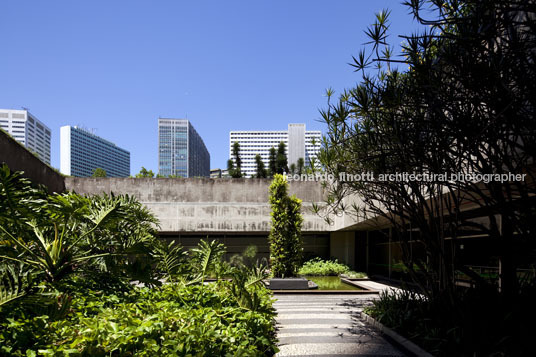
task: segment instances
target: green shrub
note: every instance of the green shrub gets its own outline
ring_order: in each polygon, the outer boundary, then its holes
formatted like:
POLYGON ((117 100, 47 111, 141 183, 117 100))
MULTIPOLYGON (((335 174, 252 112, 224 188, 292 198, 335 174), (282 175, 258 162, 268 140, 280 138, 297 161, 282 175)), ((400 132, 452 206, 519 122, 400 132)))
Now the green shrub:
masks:
POLYGON ((230 282, 222 281, 213 284, 185 286, 169 284, 159 289, 137 288, 115 295, 104 295, 97 291, 90 291, 74 296, 69 313, 66 317, 57 319, 44 315, 32 316, 31 312, 20 307, 1 314, 0 339, 4 342, 0 348, 0 355, 23 356, 39 355, 60 356, 65 355, 88 356, 173 356, 199 355, 212 356, 235 355, 272 355, 275 351, 275 335, 271 295, 265 289, 257 292, 266 312, 253 311, 242 308, 232 294, 230 282))
POLYGON ((320 258, 315 258, 306 262, 305 262, 298 272, 299 275, 322 276, 338 275, 350 271, 350 268, 347 266, 338 262, 337 260, 333 261, 329 260, 323 260, 320 258))

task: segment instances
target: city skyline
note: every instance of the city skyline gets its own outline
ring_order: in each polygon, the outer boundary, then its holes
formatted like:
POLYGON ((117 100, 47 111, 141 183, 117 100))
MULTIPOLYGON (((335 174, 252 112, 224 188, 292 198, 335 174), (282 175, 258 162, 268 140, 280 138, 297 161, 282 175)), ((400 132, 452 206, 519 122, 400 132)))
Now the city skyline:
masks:
MULTIPOLYGON (((403 6, 390 0, 372 2, 338 1, 308 1, 210 2, 210 6, 185 2, 164 1, 154 4, 132 1, 76 3, 61 0, 53 3, 30 1, 8 1, 0 3, 0 11, 6 15, 0 26, 3 36, 0 42, 6 49, 0 71, 4 83, 0 88, 0 107, 17 109, 25 106, 52 129, 51 165, 59 168, 59 128, 68 124, 97 129, 95 133, 131 151, 131 173, 135 174, 143 166, 156 172, 158 167, 158 135, 154 117, 177 117, 191 119, 211 154, 212 168, 226 166, 228 133, 235 128, 243 130, 267 130, 285 126, 290 122, 306 123, 308 129, 325 131, 318 110, 326 105, 325 88, 332 87, 338 92, 354 85, 357 79, 348 63, 366 40, 362 29, 374 21, 374 14, 385 8, 392 8, 392 33, 401 33, 415 25, 403 6), (23 13, 26 26, 19 26, 17 19, 23 13)), ((398 44, 402 39, 392 38, 398 44)))

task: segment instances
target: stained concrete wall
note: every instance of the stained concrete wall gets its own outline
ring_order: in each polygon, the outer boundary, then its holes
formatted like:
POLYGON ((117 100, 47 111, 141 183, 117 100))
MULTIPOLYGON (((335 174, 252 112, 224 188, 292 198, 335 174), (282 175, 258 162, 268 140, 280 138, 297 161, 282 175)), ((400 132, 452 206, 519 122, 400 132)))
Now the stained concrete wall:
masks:
POLYGON ((351 231, 338 231, 336 232, 332 232, 330 236, 330 255, 338 259, 342 263, 346 264, 352 267, 355 265, 355 232, 351 231))
POLYGON ((23 146, 5 132, 0 129, 0 164, 6 163, 11 171, 24 171, 23 176, 29 179, 36 184, 41 184, 48 188, 48 192, 62 192, 65 190, 64 177, 35 156, 23 146))
MULTIPOLYGON (((79 178, 69 177, 65 179, 66 188, 81 194, 95 194, 106 193, 127 194, 135 196, 155 214, 160 221, 160 232, 269 232, 271 223, 270 208, 268 201, 268 191, 271 179, 219 179, 197 178, 179 179, 157 178, 79 178)), ((302 213, 304 217, 302 232, 331 232, 333 228, 311 210, 313 203, 323 202, 325 196, 320 182, 290 182, 290 192, 302 200, 302 213)))

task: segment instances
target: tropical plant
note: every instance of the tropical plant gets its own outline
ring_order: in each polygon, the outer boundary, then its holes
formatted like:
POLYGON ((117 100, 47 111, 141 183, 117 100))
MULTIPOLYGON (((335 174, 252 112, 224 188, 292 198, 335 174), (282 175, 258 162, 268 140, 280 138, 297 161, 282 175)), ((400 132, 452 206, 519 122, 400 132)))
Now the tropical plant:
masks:
POLYGON ((214 240, 208 242, 204 240, 201 240, 196 248, 191 249, 190 252, 191 266, 193 270, 193 278, 191 282, 203 282, 208 277, 213 276, 217 278, 221 277, 219 269, 218 269, 222 263, 221 259, 225 253, 226 249, 224 245, 214 240))
POLYGON ((144 167, 142 167, 139 173, 134 176, 137 178, 153 178, 155 175, 153 171, 152 170, 148 170, 144 167))
POLYGON ((169 244, 163 243, 158 244, 154 250, 153 256, 156 261, 156 269, 161 272, 166 281, 173 283, 176 276, 184 272, 185 268, 185 261, 188 253, 184 251, 181 245, 175 243, 175 241, 171 241, 169 244))
POLYGON ((269 235, 270 251, 270 265, 272 272, 275 277, 290 277, 295 276, 298 270, 301 259, 302 252, 301 227, 303 220, 300 212, 301 206, 301 200, 294 196, 288 197, 288 183, 283 175, 276 174, 269 189, 270 191, 269 201, 272 209, 271 215, 272 219, 272 227, 269 235))
POLYGON ((31 293, 34 287, 33 279, 33 275, 31 271, 22 271, 21 269, 23 266, 19 264, 2 264, 0 267, 0 307, 5 304, 8 304, 17 300, 25 297, 31 293))

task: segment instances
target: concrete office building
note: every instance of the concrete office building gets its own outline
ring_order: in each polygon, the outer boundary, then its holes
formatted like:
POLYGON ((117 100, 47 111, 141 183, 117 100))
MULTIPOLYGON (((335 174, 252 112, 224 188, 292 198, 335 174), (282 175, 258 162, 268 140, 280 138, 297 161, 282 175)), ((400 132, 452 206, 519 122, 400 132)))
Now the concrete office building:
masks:
POLYGON ((240 156, 242 160, 242 172, 245 172, 246 177, 250 177, 256 174, 256 168, 255 157, 258 153, 267 167, 269 158, 269 152, 272 147, 277 148, 281 141, 285 143, 287 149, 288 165, 297 164, 298 158, 303 158, 306 166, 310 165, 311 159, 316 158, 320 149, 321 131, 306 131, 306 124, 288 124, 288 130, 280 131, 231 131, 229 143, 229 156, 232 160, 232 149, 234 142, 238 142, 240 146, 240 156))
POLYGON ((96 168, 101 168, 105 170, 108 177, 128 177, 130 174, 130 152, 117 146, 113 143, 104 139, 85 129, 74 126, 63 126, 60 130, 60 170, 63 174, 78 177, 90 177, 96 168))
POLYGON ((190 122, 186 119, 181 119, 159 118, 158 123, 158 129, 159 137, 158 141, 159 149, 159 175, 166 176, 172 175, 186 178, 199 176, 206 177, 210 177, 210 155, 202 139, 190 122))
POLYGON ((0 109, 0 127, 28 149, 39 157, 44 162, 49 165, 51 160, 51 130, 34 116, 27 110, 20 110, 0 109))

